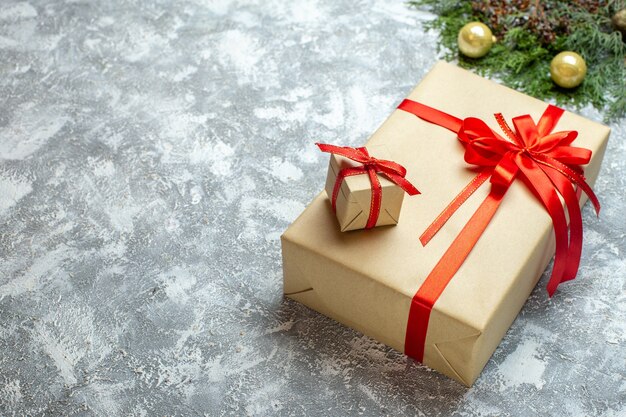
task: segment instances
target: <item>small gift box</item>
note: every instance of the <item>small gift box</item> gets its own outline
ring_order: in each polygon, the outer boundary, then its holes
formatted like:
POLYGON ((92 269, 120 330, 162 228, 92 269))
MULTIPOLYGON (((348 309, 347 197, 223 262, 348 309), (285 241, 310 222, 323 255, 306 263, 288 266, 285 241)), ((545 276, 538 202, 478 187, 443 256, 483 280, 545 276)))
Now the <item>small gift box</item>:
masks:
POLYGON ((324 193, 319 194, 282 236, 284 283, 285 295, 402 352, 468 386, 474 382, 527 299, 552 257, 556 257, 548 286, 550 296, 559 284, 576 276, 583 246, 581 207, 588 195, 597 211, 599 204, 591 188, 597 177, 610 131, 607 127, 496 84, 448 63, 439 63, 368 140, 367 149, 384 144, 397 163, 407 168, 406 180, 419 182, 421 197, 404 200, 402 220, 393 228, 375 228, 365 233, 341 233, 324 193))
POLYGON ((406 172, 405 168, 394 162, 386 146, 382 145, 365 148, 353 148, 322 144, 317 144, 322 151, 331 153, 325 190, 340 226, 341 231, 364 229, 380 226, 397 224, 399 217, 405 192, 411 195, 420 194, 418 190, 405 179, 406 172))

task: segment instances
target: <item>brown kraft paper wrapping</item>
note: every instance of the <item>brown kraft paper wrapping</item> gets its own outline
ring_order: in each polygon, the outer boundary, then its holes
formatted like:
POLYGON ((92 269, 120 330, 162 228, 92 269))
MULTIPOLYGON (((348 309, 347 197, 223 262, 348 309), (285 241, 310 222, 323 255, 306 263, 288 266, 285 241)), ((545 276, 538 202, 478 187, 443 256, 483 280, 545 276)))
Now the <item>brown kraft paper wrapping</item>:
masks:
MULTIPOLYGON (((358 175, 346 177, 342 182, 336 203, 336 214, 339 225, 341 231, 351 231, 365 228, 368 220, 372 195, 372 186, 368 175, 365 171, 362 175, 358 175)), ((382 190, 381 208, 376 223, 376 227, 397 224, 405 192, 404 190, 381 174, 377 174, 382 190)), ((331 154, 325 189, 327 196, 331 200, 337 176, 339 171, 343 168, 361 166, 359 163, 338 155, 331 154)), ((388 160, 394 160, 385 145, 369 146, 368 151, 372 157, 388 160)))
MULTIPOLYGON (((455 134, 442 127, 424 121, 407 112, 395 110, 369 140, 367 146, 385 145, 398 163, 407 169, 407 180, 419 185, 422 195, 404 200, 401 219, 397 226, 341 233, 325 192, 318 195, 282 236, 284 294, 305 305, 400 351, 404 351, 407 321, 412 298, 430 272, 489 191, 489 183, 485 184, 468 199, 425 248, 419 242, 420 234, 475 175, 476 171, 463 160, 464 151, 455 134)), ((554 254, 555 244, 551 220, 544 208, 520 180, 516 180, 483 235, 433 307, 426 337, 424 364, 466 385, 471 386, 518 313, 554 254)), ((447 63, 439 62, 407 97, 460 118, 473 116, 484 120, 493 130, 500 131, 492 114, 502 112, 506 120, 528 113, 537 122, 547 104, 480 77, 447 63)), ((594 155, 584 171, 588 182, 592 187, 596 180, 610 131, 608 127, 565 111, 554 131, 575 130, 580 133, 573 146, 589 148, 594 155)), ((590 279, 579 274, 578 279, 590 279)))

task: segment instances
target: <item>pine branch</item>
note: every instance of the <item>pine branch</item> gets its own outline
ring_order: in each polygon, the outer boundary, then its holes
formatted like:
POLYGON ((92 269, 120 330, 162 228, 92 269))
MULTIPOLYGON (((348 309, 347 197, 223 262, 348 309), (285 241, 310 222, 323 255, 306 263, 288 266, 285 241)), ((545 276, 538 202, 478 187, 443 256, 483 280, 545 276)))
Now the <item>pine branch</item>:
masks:
POLYGON ((480 1, 426 0, 409 1, 410 6, 426 8, 438 16, 426 24, 426 29, 437 29, 440 34, 440 47, 446 59, 452 60, 456 59, 461 67, 472 69, 483 75, 498 77, 506 85, 544 100, 554 99, 557 103, 581 107, 588 104, 605 111, 605 121, 612 121, 626 116, 626 46, 620 33, 613 28, 610 18, 614 13, 626 7, 626 0, 574 0, 570 1, 552 0, 484 0, 480 1), (552 57, 563 50, 571 50, 581 54, 587 63, 588 73, 582 85, 574 89, 562 89, 552 82, 549 75, 549 67, 552 57), (457 38, 460 27, 471 21, 482 21, 490 26, 498 41, 485 57, 477 59, 468 58, 458 53, 457 38))

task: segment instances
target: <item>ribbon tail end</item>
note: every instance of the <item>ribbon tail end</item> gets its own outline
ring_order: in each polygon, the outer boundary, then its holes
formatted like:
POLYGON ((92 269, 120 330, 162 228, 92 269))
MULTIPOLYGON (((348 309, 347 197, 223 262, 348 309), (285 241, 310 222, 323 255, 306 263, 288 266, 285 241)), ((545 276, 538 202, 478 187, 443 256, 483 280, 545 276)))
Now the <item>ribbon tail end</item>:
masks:
POLYGON ((558 286, 558 283, 553 283, 551 280, 546 287, 546 288, 549 298, 552 298, 556 291, 558 286))

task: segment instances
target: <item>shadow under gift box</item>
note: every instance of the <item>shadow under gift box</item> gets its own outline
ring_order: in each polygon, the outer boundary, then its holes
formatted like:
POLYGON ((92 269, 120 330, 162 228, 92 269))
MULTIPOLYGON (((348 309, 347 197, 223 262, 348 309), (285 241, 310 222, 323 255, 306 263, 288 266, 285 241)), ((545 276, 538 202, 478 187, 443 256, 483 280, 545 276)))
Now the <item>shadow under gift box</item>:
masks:
MULTIPOLYGON (((282 242, 285 295, 309 307, 398 350, 403 352, 410 306, 413 297, 437 262, 489 192, 490 184, 485 182, 458 210, 426 247, 422 246, 418 238, 424 230, 477 173, 476 169, 463 161, 464 148, 453 132, 396 109, 369 140, 366 146, 385 145, 398 163, 407 169, 407 179, 417 185, 422 193, 418 198, 404 198, 401 219, 397 226, 342 233, 339 228, 325 193, 319 194, 281 237, 282 242)), ((468 386, 472 385, 527 299, 554 254, 555 240, 550 216, 521 180, 517 178, 507 192, 501 205, 482 236, 432 308, 426 337, 424 364, 468 386)), ((407 97, 460 118, 479 117, 495 131, 500 131, 493 115, 501 111, 506 120, 529 113, 536 123, 548 105, 540 101, 485 79, 447 63, 439 62, 407 97)), ((610 131, 608 127, 566 111, 553 131, 576 130, 579 136, 571 145, 590 149, 594 154, 585 169, 588 184, 593 185, 597 177, 610 131)), ((577 279, 593 279, 579 275, 577 279)))

